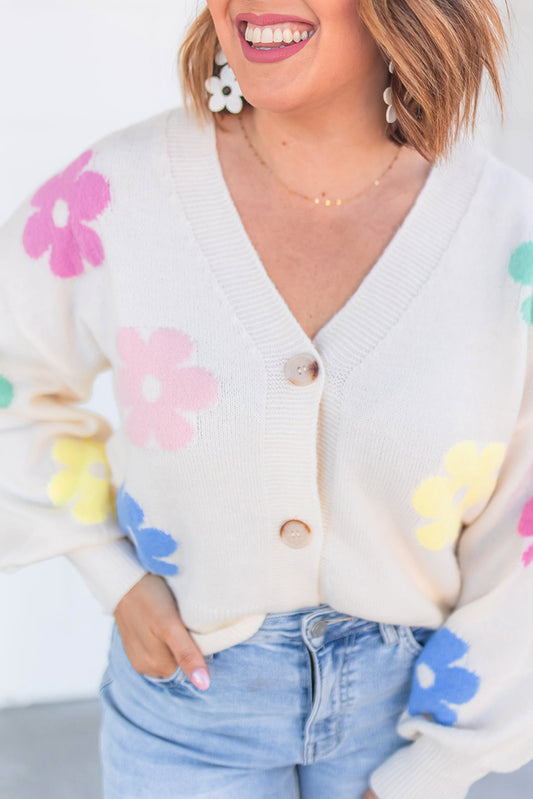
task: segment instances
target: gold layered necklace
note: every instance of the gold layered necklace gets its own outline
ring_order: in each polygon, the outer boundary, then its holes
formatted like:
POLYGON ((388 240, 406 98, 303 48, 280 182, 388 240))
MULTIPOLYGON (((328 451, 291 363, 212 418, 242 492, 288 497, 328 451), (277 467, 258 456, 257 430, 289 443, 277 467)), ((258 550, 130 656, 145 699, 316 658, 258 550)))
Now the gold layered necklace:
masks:
POLYGON ((242 115, 237 115, 243 135, 250 149, 259 162, 272 174, 276 181, 284 187, 289 193, 311 202, 315 205, 336 206, 340 206, 351 202, 364 194, 373 188, 379 186, 382 180, 392 167, 398 157, 403 145, 399 146, 397 151, 389 165, 379 177, 363 190, 352 196, 342 199, 330 199, 322 195, 318 197, 312 197, 304 194, 293 189, 286 184, 263 159, 253 144, 247 132, 242 119, 242 115))

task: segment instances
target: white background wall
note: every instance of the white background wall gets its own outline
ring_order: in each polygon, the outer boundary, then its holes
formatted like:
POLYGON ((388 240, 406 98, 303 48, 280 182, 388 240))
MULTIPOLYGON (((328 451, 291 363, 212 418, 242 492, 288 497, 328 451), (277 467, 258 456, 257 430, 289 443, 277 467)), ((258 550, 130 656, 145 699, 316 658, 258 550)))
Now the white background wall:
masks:
MULTIPOLYGON (((178 46, 200 0, 0 0, 0 224, 28 195, 101 136, 181 103, 175 64, 178 46)), ((74 568, 63 558, 58 558, 0 577, 0 707, 52 700, 95 697, 105 663, 112 617, 105 616, 74 568)), ((533 34, 533 5, 531 0, 511 0, 515 18, 514 39, 504 87, 508 106, 505 128, 501 131, 493 102, 484 102, 476 137, 502 158, 533 178, 532 122, 533 34)), ((84 405, 103 414, 115 428, 118 420, 109 371, 96 379, 92 400, 84 405)))

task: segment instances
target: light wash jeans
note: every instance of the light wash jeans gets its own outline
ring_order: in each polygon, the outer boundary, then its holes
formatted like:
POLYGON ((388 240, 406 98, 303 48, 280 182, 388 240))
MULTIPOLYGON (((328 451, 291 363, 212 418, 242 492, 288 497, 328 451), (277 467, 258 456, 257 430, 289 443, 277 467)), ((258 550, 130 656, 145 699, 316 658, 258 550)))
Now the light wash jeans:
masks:
POLYGON ((100 747, 104 799, 334 799, 359 799, 366 790, 370 773, 399 747, 410 744, 394 730, 399 716, 408 701, 414 663, 433 629, 378 623, 343 614, 324 604, 289 612, 268 614, 259 630, 245 641, 205 657, 212 681, 206 692, 195 687, 179 667, 170 678, 158 679, 139 674, 128 660, 116 624, 113 628, 108 664, 100 685, 101 710, 100 747))

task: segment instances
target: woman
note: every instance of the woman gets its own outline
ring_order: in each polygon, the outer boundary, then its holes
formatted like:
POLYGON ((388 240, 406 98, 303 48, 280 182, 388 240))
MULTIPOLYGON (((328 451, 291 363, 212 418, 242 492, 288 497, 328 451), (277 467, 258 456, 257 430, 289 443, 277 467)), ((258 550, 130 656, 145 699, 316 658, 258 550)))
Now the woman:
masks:
POLYGON ((489 772, 515 770, 532 757, 533 711, 528 696, 533 647, 530 618, 533 517, 533 189, 531 181, 458 136, 473 121, 484 66, 502 103, 498 64, 506 44, 502 22, 490 0, 281 0, 210 0, 191 28, 181 51, 185 95, 197 116, 173 109, 98 141, 25 203, 2 230, 2 353, 4 570, 64 552, 114 619, 109 662, 100 687, 103 711, 101 741, 105 799, 221 797, 412 799, 462 799, 475 781, 489 772), (105 419, 73 405, 86 397, 97 372, 113 368, 122 426, 113 435, 105 419))

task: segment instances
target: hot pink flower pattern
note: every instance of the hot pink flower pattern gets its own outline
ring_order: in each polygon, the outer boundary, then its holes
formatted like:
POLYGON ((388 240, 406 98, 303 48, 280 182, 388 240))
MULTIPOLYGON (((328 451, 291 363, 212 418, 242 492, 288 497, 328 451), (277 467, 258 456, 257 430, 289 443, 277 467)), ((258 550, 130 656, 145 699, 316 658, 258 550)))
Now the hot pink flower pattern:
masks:
POLYGON ((119 368, 117 375, 117 395, 122 406, 130 410, 125 425, 125 430, 131 442, 140 447, 146 446, 152 433, 163 450, 174 450, 186 447, 194 436, 194 429, 182 415, 181 411, 196 411, 211 406, 217 397, 218 392, 216 379, 207 371, 197 366, 179 366, 192 356, 194 346, 190 338, 183 332, 172 328, 160 328, 153 332, 146 344, 136 328, 119 328, 116 337, 117 351, 124 365, 119 368))
MULTIPOLYGON (((522 536, 533 538, 533 495, 530 500, 525 505, 522 512, 518 527, 518 531, 522 536)), ((522 559, 524 566, 528 566, 533 560, 533 542, 526 551, 522 554, 522 559)))
POLYGON ((110 203, 110 192, 108 183, 102 175, 93 171, 81 172, 93 155, 92 150, 87 150, 60 174, 53 177, 38 190, 31 200, 32 205, 41 209, 27 221, 23 236, 23 247, 32 258, 39 258, 51 247, 49 263, 53 274, 61 278, 69 278, 84 273, 83 259, 93 266, 99 266, 104 261, 104 252, 101 240, 94 230, 82 223, 98 217, 110 203))

